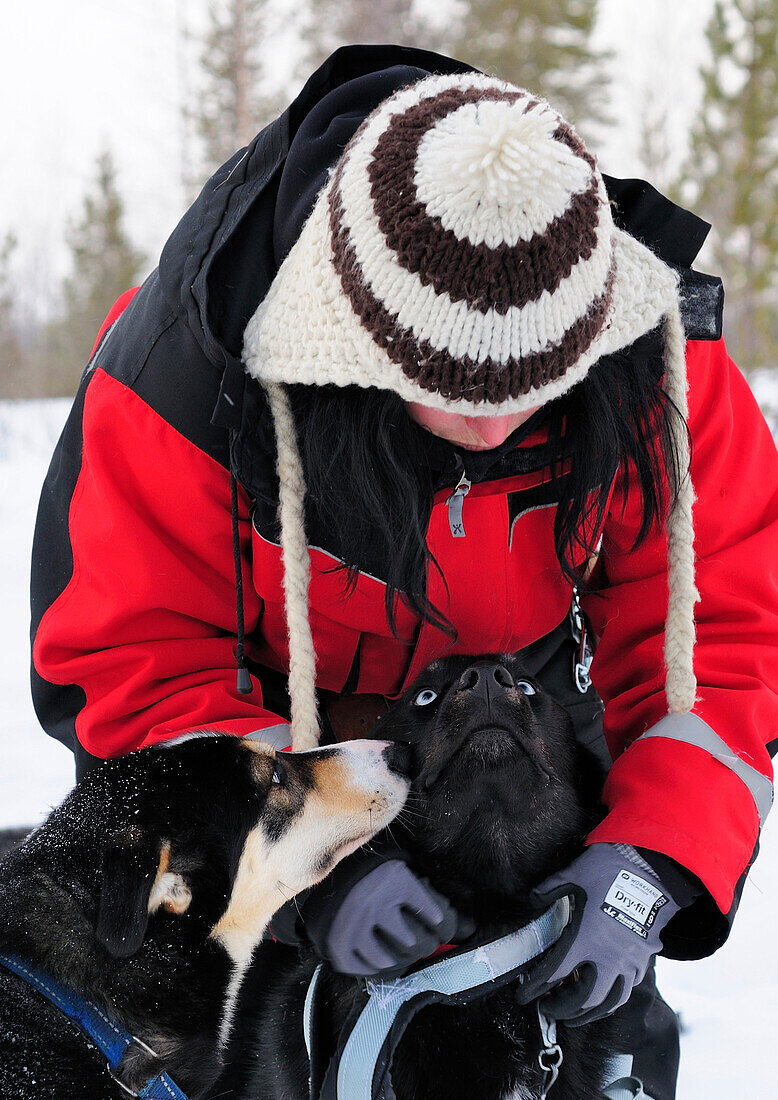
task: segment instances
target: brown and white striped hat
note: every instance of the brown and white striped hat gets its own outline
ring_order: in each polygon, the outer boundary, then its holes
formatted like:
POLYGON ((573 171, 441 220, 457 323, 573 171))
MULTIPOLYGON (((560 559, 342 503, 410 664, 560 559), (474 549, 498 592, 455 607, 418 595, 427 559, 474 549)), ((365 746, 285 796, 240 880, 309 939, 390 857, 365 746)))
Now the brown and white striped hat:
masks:
MULTIPOLYGON (((247 370, 267 387, 275 419, 282 486, 282 535, 291 656, 290 685, 297 744, 310 743, 315 715, 312 705, 314 658, 307 620, 307 558, 301 493, 305 490, 283 383, 354 385, 392 390, 407 401, 472 416, 524 411, 561 395, 582 379, 598 358, 626 347, 664 320, 666 339, 665 391, 686 412, 684 346, 675 273, 639 241, 615 226, 603 181, 595 160, 569 124, 547 103, 531 93, 480 73, 425 78, 393 94, 365 119, 334 166, 308 218, 245 332, 244 354, 247 370)), ((690 709, 695 687, 691 665, 694 594, 691 517, 692 489, 688 486, 668 523, 671 545, 671 591, 667 638, 680 632, 675 656, 667 653, 670 709, 690 709)), ((681 455, 686 454, 686 435, 677 440, 681 455)))
POLYGON ((597 358, 626 346, 655 326, 678 299, 675 273, 633 237, 615 227, 601 172, 575 132, 544 100, 499 80, 474 73, 427 78, 389 97, 366 119, 346 148, 245 334, 248 371, 264 381, 371 386, 394 390, 404 399, 470 415, 521 411, 560 395, 582 378, 597 358))

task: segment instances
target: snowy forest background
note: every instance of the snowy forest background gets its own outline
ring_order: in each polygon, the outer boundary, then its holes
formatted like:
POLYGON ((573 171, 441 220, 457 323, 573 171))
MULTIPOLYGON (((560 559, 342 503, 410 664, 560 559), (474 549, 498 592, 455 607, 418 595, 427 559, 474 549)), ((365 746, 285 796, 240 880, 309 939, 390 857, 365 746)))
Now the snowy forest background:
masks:
MULTIPOLYGON (((71 756, 41 733, 31 707, 28 683, 28 561, 38 493, 53 448, 97 329, 116 296, 152 271, 165 239, 208 175, 289 101, 316 65, 336 46, 345 42, 392 41, 440 49, 545 95, 569 117, 612 175, 644 177, 715 225, 697 266, 723 276, 727 295, 725 332, 731 352, 744 370, 775 432, 778 427, 778 57, 778 0, 423 0, 81 0, 29 0, 4 10, 0 54, 0 446, 0 599, 4 629, 0 635, 0 826, 33 824, 66 793, 72 781, 71 756)), ((713 959, 696 964, 661 964, 664 996, 680 1011, 685 1030, 679 1100, 709 1100, 744 1095, 757 1100, 775 1095, 771 1040, 778 1022, 778 959, 774 950, 773 915, 778 909, 778 825, 768 824, 731 940, 713 959)))

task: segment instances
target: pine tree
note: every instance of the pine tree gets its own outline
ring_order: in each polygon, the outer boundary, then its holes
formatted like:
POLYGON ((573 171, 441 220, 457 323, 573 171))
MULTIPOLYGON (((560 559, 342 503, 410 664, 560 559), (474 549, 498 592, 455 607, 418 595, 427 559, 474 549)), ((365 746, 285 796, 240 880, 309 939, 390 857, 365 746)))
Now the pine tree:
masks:
POLYGON ((590 40, 597 18, 598 0, 462 0, 462 17, 454 21, 445 45, 449 52, 487 72, 545 96, 585 137, 592 127, 608 123, 606 99, 608 80, 604 65, 608 55, 595 50, 590 40))
POLYGON ((640 116, 637 120, 639 140, 638 152, 639 160, 645 172, 645 178, 665 194, 674 193, 678 180, 678 168, 673 166, 672 150, 669 138, 670 123, 668 106, 649 77, 643 91, 640 116))
POLYGON ((189 113, 204 147, 202 177, 206 178, 238 150, 244 147, 283 107, 282 96, 264 92, 268 46, 266 41, 271 13, 268 0, 222 0, 210 6, 209 25, 200 57, 201 90, 198 96, 198 110, 189 113))
POLYGON ((778 94, 778 0, 717 0, 706 34, 710 50, 710 62, 702 71, 704 91, 701 113, 692 133, 690 160, 686 170, 686 190, 693 195, 696 209, 713 224, 711 252, 726 289, 725 331, 739 364, 746 370, 778 363, 778 332, 775 319, 778 302, 778 120, 775 107, 778 94))
POLYGON ((23 394, 24 372, 23 353, 17 330, 16 303, 13 278, 10 269, 11 260, 18 243, 16 236, 9 231, 0 245, 0 397, 17 397, 23 394))
POLYGON ((123 228, 124 207, 116 185, 116 173, 110 152, 105 151, 97 157, 96 189, 85 197, 80 218, 69 225, 65 238, 71 254, 71 272, 62 285, 63 311, 48 328, 45 353, 50 379, 48 387, 49 393, 74 393, 98 331, 108 311, 119 295, 136 284, 139 272, 144 263, 144 256, 133 247, 123 228))
POLYGON ((310 71, 323 61, 331 52, 341 45, 377 42, 404 44, 433 49, 440 48, 440 44, 424 20, 415 9, 414 0, 311 0, 304 36, 309 49, 305 65, 310 71))

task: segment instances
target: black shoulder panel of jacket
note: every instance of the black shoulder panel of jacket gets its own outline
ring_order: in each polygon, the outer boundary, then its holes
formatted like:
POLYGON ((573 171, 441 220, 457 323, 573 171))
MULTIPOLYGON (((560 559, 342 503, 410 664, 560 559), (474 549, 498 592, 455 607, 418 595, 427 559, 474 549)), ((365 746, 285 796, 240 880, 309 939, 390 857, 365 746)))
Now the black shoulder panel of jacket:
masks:
POLYGON ((604 174, 607 192, 612 204, 614 221, 618 227, 628 232, 656 252, 664 261, 677 267, 690 267, 700 250, 711 228, 709 223, 665 197, 650 184, 640 179, 621 179, 604 174))
POLYGON ((722 280, 718 277, 688 269, 679 269, 681 317, 687 339, 699 340, 717 340, 721 338, 723 330, 724 289, 722 280))
POLYGON ((87 374, 99 368, 131 389, 179 433, 226 468, 230 465, 226 432, 211 423, 211 415, 220 391, 222 371, 207 358, 184 318, 172 311, 162 294, 158 270, 151 274, 124 311, 105 335, 87 369, 87 374))
POLYGON ((714 340, 722 336, 724 289, 720 278, 692 270, 692 265, 711 228, 708 222, 674 203, 645 181, 638 179, 621 179, 603 175, 607 191, 611 200, 615 224, 649 247, 663 260, 678 271, 680 282, 681 315, 687 339, 714 340))
MULTIPOLYGON (((63 592, 73 574, 73 556, 68 523, 71 500, 81 468, 83 443, 82 426, 84 399, 89 379, 84 376, 64 429, 58 441, 42 488, 33 541, 30 596, 31 604, 31 648, 34 644, 39 624, 47 609, 63 592)), ((40 722, 47 733, 74 751, 76 746, 75 717, 87 702, 84 691, 76 685, 53 685, 41 679, 31 662, 31 684, 33 704, 40 722)))

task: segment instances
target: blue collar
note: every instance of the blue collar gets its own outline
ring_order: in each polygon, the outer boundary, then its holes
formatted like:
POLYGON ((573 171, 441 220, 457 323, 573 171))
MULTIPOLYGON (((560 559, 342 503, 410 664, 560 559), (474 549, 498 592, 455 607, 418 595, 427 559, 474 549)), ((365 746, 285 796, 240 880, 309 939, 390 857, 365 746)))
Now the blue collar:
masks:
POLYGON ((109 1018, 97 1005, 80 997, 71 989, 59 983, 49 975, 36 969, 30 964, 11 954, 0 954, 0 964, 30 985, 76 1023, 107 1059, 109 1072, 116 1082, 128 1095, 146 1100, 187 1100, 186 1096, 166 1073, 157 1074, 138 1093, 134 1093, 115 1077, 115 1072, 126 1050, 132 1043, 136 1043, 145 1049, 150 1050, 148 1046, 114 1023, 109 1018))
POLYGON ((316 971, 307 992, 304 1015, 304 1034, 311 1064, 311 1097, 317 1100, 386 1100, 393 1097, 390 1075, 392 1057, 406 1027, 417 1011, 431 1003, 463 1004, 490 993, 516 979, 522 968, 545 951, 559 939, 571 916, 570 898, 565 896, 556 901, 541 916, 509 935, 459 953, 432 958, 422 967, 403 977, 384 982, 367 980, 366 998, 355 1008, 342 1029, 336 1053, 326 1068, 320 1066, 315 1022, 321 964, 316 971))

